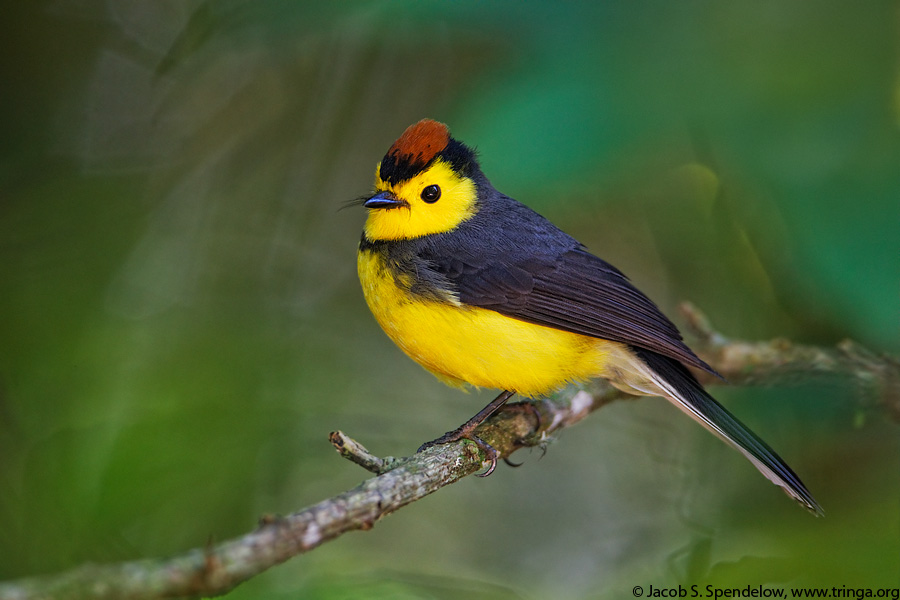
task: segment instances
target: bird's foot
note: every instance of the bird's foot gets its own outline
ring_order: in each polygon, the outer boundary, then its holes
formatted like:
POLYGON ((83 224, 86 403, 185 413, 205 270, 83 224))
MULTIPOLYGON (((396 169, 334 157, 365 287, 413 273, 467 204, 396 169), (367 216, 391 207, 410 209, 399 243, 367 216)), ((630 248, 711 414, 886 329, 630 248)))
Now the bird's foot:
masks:
POLYGON ((539 431, 543 423, 543 422, 540 412, 534 404, 526 401, 527 402, 517 402, 504 405, 502 409, 503 412, 524 412, 530 414, 535 420, 535 424, 534 429, 531 435, 539 431))
POLYGON ((458 441, 462 439, 470 440, 480 448, 491 463, 489 469, 478 476, 485 477, 489 475, 495 470, 499 455, 498 451, 482 439, 474 434, 475 430, 492 415, 501 409, 515 393, 507 390, 502 392, 478 413, 457 429, 446 433, 438 438, 422 445, 416 452, 421 452, 426 449, 438 445, 458 441))
POLYGON ((455 430, 446 433, 434 440, 424 443, 418 448, 417 453, 438 445, 446 444, 465 439, 471 441, 477 445, 482 451, 491 464, 485 472, 477 475, 480 477, 486 477, 493 473, 497 465, 499 455, 498 451, 482 439, 474 434, 475 427, 467 427, 468 423, 467 424, 455 430))
MULTIPOLYGON (((505 412, 524 412, 530 414, 535 419, 535 424, 532 435, 539 431, 543 423, 540 412, 532 402, 518 402, 505 405, 502 410, 505 412)), ((524 462, 517 463, 512 461, 507 457, 503 457, 503 461, 509 466, 515 468, 522 466, 524 462)), ((527 442, 527 437, 517 439, 517 444, 523 446, 530 446, 535 444, 527 442)), ((545 453, 546 448, 542 448, 545 453)))

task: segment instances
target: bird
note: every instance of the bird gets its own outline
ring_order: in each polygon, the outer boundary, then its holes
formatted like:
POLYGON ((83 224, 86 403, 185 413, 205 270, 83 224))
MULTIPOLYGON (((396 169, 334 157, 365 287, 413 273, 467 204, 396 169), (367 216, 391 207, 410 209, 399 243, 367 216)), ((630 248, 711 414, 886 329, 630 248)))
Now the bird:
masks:
POLYGON ((571 384, 601 377, 620 390, 639 396, 661 396, 746 457, 766 477, 815 515, 825 514, 799 477, 771 448, 711 396, 688 368, 719 375, 686 345, 677 327, 618 269, 588 251, 585 246, 533 210, 495 189, 482 171, 475 150, 452 137, 446 124, 425 118, 407 128, 376 166, 374 190, 358 200, 368 210, 357 254, 358 275, 367 305, 387 336, 412 359, 449 386, 498 389, 501 393, 466 423, 418 449, 465 439, 477 443, 491 462, 487 475, 495 469, 498 452, 476 435, 474 430, 516 394, 532 399, 571 384))

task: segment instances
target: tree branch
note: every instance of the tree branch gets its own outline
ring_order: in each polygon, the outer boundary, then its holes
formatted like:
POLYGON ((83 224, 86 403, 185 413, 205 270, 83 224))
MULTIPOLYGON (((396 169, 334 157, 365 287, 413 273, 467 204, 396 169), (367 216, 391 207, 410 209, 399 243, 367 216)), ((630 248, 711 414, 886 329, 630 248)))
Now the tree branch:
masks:
MULTIPOLYGON (((350 490, 289 515, 263 517, 255 530, 232 540, 168 558, 143 560, 107 565, 83 565, 67 572, 0 584, 0 600, 65 599, 115 599, 194 598, 221 594, 271 567, 352 530, 368 530, 379 519, 484 467, 484 458, 476 445, 464 441, 434 447, 408 458, 378 458, 342 432, 333 432, 329 438, 340 454, 377 475, 350 490)), ((700 341, 696 347, 700 354, 732 383, 745 384, 780 382, 823 374, 849 376, 874 393, 875 404, 900 423, 900 361, 894 357, 875 354, 848 340, 832 349, 798 345, 782 340, 751 342, 729 340, 713 330, 703 314, 687 303, 681 309, 700 341)), ((557 431, 570 426, 606 404, 629 396, 599 382, 582 388, 573 387, 550 398, 531 402, 532 409, 516 411, 516 403, 483 424, 477 433, 505 458, 520 448, 545 444, 557 431)))
MULTIPOLYGON (((714 330, 705 315, 690 303, 684 303, 679 307, 688 323, 690 331, 700 340, 692 345, 698 354, 718 370, 728 382, 739 385, 790 384, 820 378, 848 378, 860 388, 859 400, 863 407, 883 410, 886 417, 900 424, 900 358, 884 354, 875 353, 850 340, 843 340, 832 348, 796 344, 786 339, 778 338, 769 341, 753 342, 729 339, 714 330)), ((703 382, 713 384, 719 382, 716 378, 702 373, 703 382)))

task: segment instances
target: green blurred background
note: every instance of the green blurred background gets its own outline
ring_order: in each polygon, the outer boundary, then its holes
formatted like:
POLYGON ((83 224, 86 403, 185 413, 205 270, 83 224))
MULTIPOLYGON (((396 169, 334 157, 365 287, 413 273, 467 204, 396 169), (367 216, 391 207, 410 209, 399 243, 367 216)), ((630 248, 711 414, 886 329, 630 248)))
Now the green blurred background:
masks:
MULTIPOLYGON (((426 116, 446 121, 456 137, 479 148, 484 170, 498 188, 537 209, 624 271, 672 316, 679 301, 691 299, 729 336, 831 345, 848 336, 877 351, 900 353, 900 5, 885 1, 832 1, 368 2, 58 0, 13 3, 4 10, 0 74, 0 580, 49 572, 81 564, 170 554, 247 532, 262 513, 286 513, 345 490, 366 476, 334 453, 326 434, 340 427, 380 455, 403 455, 474 414, 493 392, 463 393, 443 386, 393 347, 368 313, 356 281, 355 252, 364 213, 343 203, 370 190, 375 163, 406 126, 426 116)), ((228 598, 624 598, 634 585, 797 585, 900 586, 900 439, 874 404, 878 391, 834 378, 757 390, 717 387, 713 391, 789 461, 826 509, 824 520, 807 516, 741 458, 659 398, 617 403, 563 434, 543 458, 523 451, 524 467, 460 483, 401 511, 364 534, 349 534, 232 591, 228 598)))

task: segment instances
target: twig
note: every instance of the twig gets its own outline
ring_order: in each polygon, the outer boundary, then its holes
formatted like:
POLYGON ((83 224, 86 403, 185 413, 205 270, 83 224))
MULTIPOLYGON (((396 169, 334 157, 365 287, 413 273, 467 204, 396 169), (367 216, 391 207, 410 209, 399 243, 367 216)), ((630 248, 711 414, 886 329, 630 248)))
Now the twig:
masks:
MULTIPOLYGON (((138 600, 160 598, 194 598, 221 594, 267 569, 349 531, 370 529, 378 519, 482 468, 484 458, 475 444, 460 442, 434 447, 408 458, 378 458, 342 432, 333 432, 329 438, 341 455, 378 475, 350 490, 289 515, 264 517, 255 531, 226 542, 163 559, 148 559, 109 565, 83 565, 65 573, 0 583, 0 600, 69 599, 109 599, 138 600)), ((782 340, 751 342, 729 340, 714 330, 699 310, 686 304, 681 308, 701 343, 696 346, 700 354, 732 383, 748 384, 777 381, 813 374, 834 374, 850 376, 878 394, 876 402, 889 416, 900 423, 900 360, 875 354, 851 342, 843 342, 833 349, 798 345, 782 340)), ((483 424, 477 433, 505 458, 521 447, 541 445, 550 440, 555 432, 574 424, 606 404, 624 398, 632 398, 599 382, 584 388, 572 388, 549 399, 533 401, 533 410, 505 410, 483 424)))
MULTIPOLYGON (((292 557, 310 550, 348 531, 370 529, 376 521, 404 506, 481 469, 484 458, 475 444, 460 442, 435 447, 406 459, 381 459, 372 455, 364 447, 341 432, 333 432, 329 437, 342 456, 379 475, 346 492, 284 517, 264 516, 255 532, 203 549, 195 549, 172 558, 143 560, 109 565, 84 565, 65 573, 0 584, 0 600, 61 599, 108 599, 193 598, 222 594, 257 574, 292 557)), ((533 431, 534 417, 530 411, 506 411, 485 423, 478 433, 505 457, 524 445, 536 445, 545 442, 553 432, 573 424, 621 394, 608 389, 602 393, 591 394, 583 390, 538 402, 535 406, 542 425, 539 432, 533 431)))
MULTIPOLYGON (((700 341, 692 345, 700 356, 716 368, 730 383, 743 385, 776 384, 788 384, 809 381, 816 378, 848 378, 859 386, 862 408, 867 402, 884 411, 885 416, 900 424, 900 359, 886 354, 877 354, 850 340, 845 340, 830 348, 797 344, 782 338, 759 342, 752 342, 729 339, 713 329, 706 316, 690 303, 684 303, 679 307, 691 330, 700 341)), ((705 383, 717 383, 714 378, 705 377, 705 383)))

